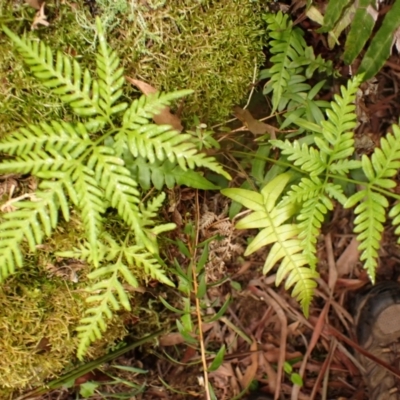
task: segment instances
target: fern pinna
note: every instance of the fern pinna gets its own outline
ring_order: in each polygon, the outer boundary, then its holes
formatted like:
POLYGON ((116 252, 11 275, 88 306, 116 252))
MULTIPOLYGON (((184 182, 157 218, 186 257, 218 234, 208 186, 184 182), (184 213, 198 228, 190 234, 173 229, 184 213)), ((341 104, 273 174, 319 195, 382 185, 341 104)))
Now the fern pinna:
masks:
MULTIPOLYGON (((354 159, 354 146, 353 131, 356 125, 356 117, 354 104, 356 92, 362 80, 362 76, 357 76, 341 89, 341 95, 336 95, 327 112, 327 119, 321 121, 312 137, 312 145, 296 140, 292 141, 270 140, 271 144, 280 149, 282 154, 294 165, 286 172, 277 176, 258 193, 242 189, 224 189, 223 193, 254 212, 237 223, 237 229, 261 229, 247 249, 246 254, 250 254, 271 243, 272 245, 264 265, 264 273, 269 272, 274 265, 279 262, 276 280, 278 286, 285 277, 287 289, 294 286, 292 294, 301 302, 304 312, 308 314, 309 305, 316 285, 317 271, 316 245, 321 226, 328 213, 338 202, 345 207, 357 206, 354 211, 357 216, 354 221, 354 228, 362 253, 360 258, 372 281, 374 281, 379 247, 390 197, 400 200, 399 196, 389 190, 397 185, 393 178, 400 166, 400 128, 393 125, 393 134, 389 133, 386 138, 382 138, 380 148, 376 148, 370 159, 364 154, 361 160, 354 159), (343 190, 348 181, 364 187, 348 198, 343 190), (357 170, 364 175, 363 181, 356 181, 349 176, 352 170, 357 170), (297 167, 297 174, 289 171, 297 167), (298 178, 298 171, 303 176, 298 178)), ((389 214, 397 228, 396 233, 400 234, 400 203, 391 208, 389 214)))
POLYGON ((35 77, 64 102, 75 116, 74 121, 56 120, 25 126, 0 141, 0 151, 10 156, 0 163, 0 173, 15 173, 30 174, 40 179, 39 187, 31 201, 16 202, 14 211, 4 214, 0 227, 0 281, 23 265, 23 244, 27 243, 32 252, 56 228, 60 214, 68 222, 71 208, 75 209, 83 221, 87 242, 79 249, 72 250, 63 255, 73 255, 89 262, 95 269, 88 277, 94 281, 88 301, 92 306, 78 328, 80 340, 78 356, 82 358, 91 342, 101 336, 106 327, 106 320, 121 306, 129 310, 130 305, 122 283, 138 286, 135 271, 142 271, 141 276, 157 279, 167 284, 172 284, 161 267, 158 257, 157 234, 174 228, 174 224, 158 224, 157 216, 165 195, 161 193, 146 204, 142 203, 138 183, 125 165, 123 154, 129 153, 133 158, 139 157, 150 164, 165 161, 183 173, 196 167, 206 167, 229 178, 229 176, 213 158, 197 152, 190 135, 177 132, 170 127, 151 123, 151 118, 175 99, 190 94, 190 89, 167 94, 158 93, 136 99, 129 104, 121 100, 124 77, 116 53, 107 45, 99 20, 97 20, 99 46, 96 62, 96 78, 87 69, 82 71, 79 63, 58 52, 54 61, 52 50, 43 43, 18 37, 5 27, 2 28, 12 41, 35 77), (122 222, 132 233, 121 243, 104 232, 105 211, 110 207, 115 209, 122 222))

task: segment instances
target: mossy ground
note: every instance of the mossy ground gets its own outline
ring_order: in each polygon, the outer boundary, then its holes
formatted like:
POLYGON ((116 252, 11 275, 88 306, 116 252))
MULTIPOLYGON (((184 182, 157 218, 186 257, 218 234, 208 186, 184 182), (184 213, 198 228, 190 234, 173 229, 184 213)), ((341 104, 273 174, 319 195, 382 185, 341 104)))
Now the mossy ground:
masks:
MULTIPOLYGON (((0 3, 0 21, 18 34, 45 41, 54 49, 75 57, 90 70, 95 64, 94 54, 96 43, 94 13, 98 14, 105 24, 109 42, 119 55, 126 75, 145 81, 166 92, 186 88, 194 89, 194 94, 182 104, 182 117, 189 125, 196 117, 209 125, 222 121, 230 115, 232 106, 242 100, 247 94, 252 82, 254 66, 262 60, 260 32, 260 7, 256 2, 248 0, 205 1, 189 0, 140 2, 124 0, 98 0, 92 10, 81 0, 75 2, 63 1, 48 2, 45 9, 51 26, 32 31, 30 27, 36 11, 20 1, 6 0, 0 3)), ((0 363, 0 397, 5 398, 12 391, 39 385, 74 363, 77 340, 74 330, 85 309, 85 268, 78 272, 79 279, 76 283, 66 277, 54 276, 49 271, 49 266, 57 264, 56 251, 69 250, 83 238, 79 224, 73 223, 60 225, 51 240, 41 247, 36 255, 27 255, 26 265, 0 287, 0 345, 2 352, 0 363)), ((4 136, 24 124, 67 117, 65 106, 52 95, 31 76, 6 36, 0 32, 0 136, 4 136)), ((88 356, 94 357, 105 352, 109 346, 127 333, 120 314, 115 318, 103 339, 92 347, 88 356)), ((138 328, 145 335, 159 324, 156 313, 146 309, 154 316, 138 328)), ((129 92, 132 97, 138 95, 132 87, 129 92)), ((148 306, 141 304, 142 311, 148 306)))

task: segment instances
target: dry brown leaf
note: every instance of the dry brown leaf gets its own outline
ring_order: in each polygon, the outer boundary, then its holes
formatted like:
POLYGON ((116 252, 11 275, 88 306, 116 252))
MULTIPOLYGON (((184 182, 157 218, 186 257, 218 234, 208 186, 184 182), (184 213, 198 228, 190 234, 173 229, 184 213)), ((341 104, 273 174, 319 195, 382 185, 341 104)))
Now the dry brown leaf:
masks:
POLYGON ((50 24, 47 20, 47 17, 45 13, 45 2, 43 2, 40 7, 34 18, 34 20, 31 26, 31 29, 34 30, 36 29, 41 25, 48 27, 50 24))
MULTIPOLYGON (((180 120, 176 115, 172 114, 169 107, 164 107, 158 114, 153 116, 154 122, 159 125, 170 125, 174 129, 182 133, 183 127, 180 120)), ((130 78, 126 76, 125 79, 140 90, 144 95, 154 94, 159 91, 149 84, 140 80, 130 78)))
POLYGON ((350 274, 356 265, 358 261, 360 253, 358 249, 359 243, 354 236, 350 243, 344 251, 339 258, 336 263, 337 272, 339 277, 350 274))
POLYGON ((40 9, 43 2, 42 0, 25 0, 25 3, 34 8, 38 10, 40 9))
POLYGON ((273 126, 265 123, 258 120, 253 117, 249 111, 238 106, 234 106, 233 110, 235 117, 245 125, 249 131, 255 135, 262 135, 268 133, 272 139, 277 139, 275 134, 278 129, 273 126))

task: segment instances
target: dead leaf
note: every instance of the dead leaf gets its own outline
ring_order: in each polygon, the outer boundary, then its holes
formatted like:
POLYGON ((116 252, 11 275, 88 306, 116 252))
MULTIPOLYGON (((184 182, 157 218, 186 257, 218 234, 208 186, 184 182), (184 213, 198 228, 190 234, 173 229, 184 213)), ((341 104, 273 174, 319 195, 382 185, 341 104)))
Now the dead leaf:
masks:
POLYGON ((400 52, 400 28, 397 28, 397 29, 394 34, 394 44, 396 48, 397 51, 400 52))
POLYGON ((338 272, 339 277, 350 274, 356 265, 359 259, 359 255, 360 253, 358 249, 359 243, 354 236, 350 243, 344 251, 339 258, 336 263, 336 267, 338 272))
POLYGON ((372 18, 374 22, 376 22, 379 15, 379 12, 376 10, 370 5, 368 5, 366 9, 366 11, 372 18))
POLYGON ((234 106, 234 113, 235 117, 245 125, 249 131, 255 135, 262 135, 268 133, 272 139, 276 139, 275 133, 278 129, 271 125, 265 123, 254 118, 249 111, 238 106, 234 106))
POLYGON ((40 9, 42 4, 42 0, 25 0, 25 3, 34 8, 38 10, 40 9))
MULTIPOLYGON (((176 115, 172 114, 169 107, 164 107, 166 108, 161 109, 158 114, 153 116, 154 122, 159 125, 170 125, 174 129, 182 133, 183 127, 180 120, 176 115)), ((152 86, 147 83, 140 80, 130 78, 126 76, 125 79, 140 90, 144 95, 154 94, 159 91, 152 86)))
POLYGON ((45 11, 44 6, 45 8, 45 2, 43 2, 40 7, 39 11, 36 14, 34 18, 34 20, 31 26, 32 31, 33 30, 37 29, 39 25, 48 26, 51 24, 47 21, 47 16, 45 15, 45 11))

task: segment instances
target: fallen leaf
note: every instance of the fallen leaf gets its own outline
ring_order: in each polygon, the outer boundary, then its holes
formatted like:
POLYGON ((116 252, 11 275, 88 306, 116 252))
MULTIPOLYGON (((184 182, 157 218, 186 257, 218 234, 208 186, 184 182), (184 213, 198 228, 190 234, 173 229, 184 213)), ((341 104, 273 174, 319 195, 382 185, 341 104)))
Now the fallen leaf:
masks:
POLYGON ((358 249, 359 243, 355 237, 354 237, 350 243, 344 251, 339 258, 336 263, 336 267, 338 272, 338 276, 341 277, 349 274, 352 272, 358 261, 360 252, 358 249))
POLYGON ((249 111, 238 106, 234 106, 234 113, 235 117, 245 125, 249 131, 255 135, 262 135, 267 133, 270 134, 271 138, 276 139, 275 133, 278 129, 273 126, 265 123, 254 118, 249 111))
POLYGON ((38 10, 40 9, 42 4, 42 0, 25 0, 25 3, 34 8, 38 10))
MULTIPOLYGON (((159 125, 170 125, 174 129, 180 132, 183 130, 183 127, 180 120, 176 115, 172 114, 169 107, 164 107, 166 108, 161 109, 159 113, 153 116, 154 122, 159 125)), ((125 79, 133 85, 137 87, 144 95, 154 94, 159 91, 152 86, 145 82, 135 79, 126 76, 125 79)))
POLYGON ((31 26, 32 31, 33 30, 37 29, 39 25, 48 26, 51 24, 47 21, 47 16, 45 15, 45 11, 44 6, 45 8, 45 2, 42 2, 38 12, 36 14, 33 22, 31 26))

